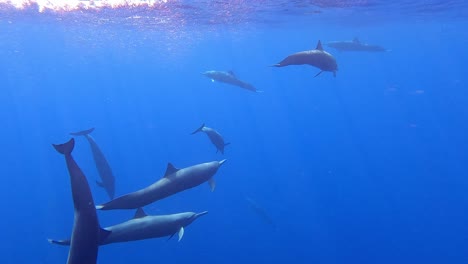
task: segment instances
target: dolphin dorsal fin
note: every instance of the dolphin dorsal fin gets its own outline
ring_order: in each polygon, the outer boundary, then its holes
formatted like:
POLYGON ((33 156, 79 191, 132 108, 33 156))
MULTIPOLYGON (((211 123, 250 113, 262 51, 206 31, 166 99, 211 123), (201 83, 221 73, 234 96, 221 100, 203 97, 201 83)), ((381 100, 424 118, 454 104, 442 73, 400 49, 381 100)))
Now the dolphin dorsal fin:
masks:
POLYGON ((236 78, 237 78, 236 75, 233 70, 229 70, 228 73, 232 76, 236 78))
POLYGON ((358 38, 359 37, 355 37, 353 40, 354 43, 358 43, 359 45, 360 42, 358 38))
POLYGON ((133 218, 135 219, 140 218, 146 217, 147 215, 145 211, 141 208, 141 207, 137 209, 133 218))
POLYGON ((164 177, 168 177, 170 175, 178 171, 178 170, 180 170, 173 165, 174 164, 168 163, 166 171, 164 177))
POLYGON ((319 40, 317 44, 316 49, 319 50, 323 51, 323 47, 321 41, 319 40))

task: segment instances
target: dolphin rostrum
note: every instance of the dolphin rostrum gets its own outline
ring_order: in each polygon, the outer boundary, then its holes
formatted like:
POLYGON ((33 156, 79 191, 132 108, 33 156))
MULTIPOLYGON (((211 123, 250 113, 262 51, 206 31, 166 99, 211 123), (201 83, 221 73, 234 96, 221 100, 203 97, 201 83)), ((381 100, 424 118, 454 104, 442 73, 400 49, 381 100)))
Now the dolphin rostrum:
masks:
POLYGON ((89 134, 94 131, 94 128, 69 134, 76 136, 83 136, 86 138, 90 145, 94 161, 102 182, 96 181, 97 185, 105 189, 110 199, 114 199, 115 189, 115 179, 113 175, 112 171, 107 160, 97 144, 94 140, 89 134))
POLYGON ((336 60, 330 53, 326 52, 323 48, 320 40, 319 39, 316 49, 298 52, 288 56, 280 62, 271 66, 278 67, 283 67, 291 65, 302 65, 306 64, 309 65, 314 66, 320 69, 321 71, 317 73, 314 77, 318 76, 324 71, 333 72, 333 75, 336 76, 336 72, 338 69, 337 65, 336 60))
MULTIPOLYGON (((114 243, 134 241, 155 238, 170 236, 171 237, 177 233, 179 242, 182 238, 184 233, 184 228, 200 217, 208 213, 207 211, 202 212, 200 213, 188 212, 166 215, 159 215, 151 216, 146 214, 140 207, 135 214, 134 218, 125 222, 105 228, 105 230, 108 230, 112 232, 105 240, 101 241, 100 245, 104 245, 114 243)), ((57 240, 49 239, 50 243, 62 245, 70 245, 70 240, 57 240)))
POLYGON ((239 79, 237 77, 233 71, 218 71, 212 70, 210 71, 206 71, 202 73, 205 76, 211 79, 213 81, 211 82, 217 81, 229 84, 236 86, 255 92, 259 92, 254 86, 239 79))
POLYGON ((373 45, 360 42, 359 38, 355 38, 351 41, 336 41, 328 42, 327 45, 328 46, 337 50, 342 51, 356 51, 375 52, 382 52, 389 51, 383 47, 377 45, 373 45))
POLYGON ((69 173, 71 185, 74 208, 74 222, 70 244, 71 245, 68 257, 67 264, 95 264, 97 260, 99 242, 107 238, 111 232, 100 228, 93 199, 87 180, 85 176, 73 158, 71 154, 73 150, 75 142, 73 138, 66 143, 58 145, 53 145, 58 152, 64 155, 69 173))
POLYGON ((168 163, 164 177, 147 187, 139 190, 119 197, 101 205, 96 206, 96 209, 102 210, 125 209, 134 209, 139 208, 177 193, 197 186, 205 182, 208 182, 212 192, 215 188, 215 182, 213 177, 219 168, 226 160, 225 159, 221 161, 215 161, 199 164, 181 169, 176 168, 170 163, 168 163))
POLYGON ((205 133, 209 138, 212 143, 213 144, 214 144, 217 149, 217 153, 219 150, 223 155, 224 153, 224 147, 230 144, 231 143, 225 143, 223 137, 215 130, 211 128, 205 126, 205 124, 202 124, 202 126, 190 134, 192 134, 192 135, 197 133, 200 132, 205 132, 205 133))

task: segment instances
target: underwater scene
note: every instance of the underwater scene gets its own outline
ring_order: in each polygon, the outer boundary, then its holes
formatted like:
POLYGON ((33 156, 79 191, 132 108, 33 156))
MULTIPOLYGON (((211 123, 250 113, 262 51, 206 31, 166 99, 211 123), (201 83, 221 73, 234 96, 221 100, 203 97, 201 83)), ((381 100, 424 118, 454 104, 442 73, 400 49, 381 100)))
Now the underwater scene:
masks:
POLYGON ((389 264, 401 263, 468 264, 468 1, 295 0, 0 0, 0 119, 2 123, 0 156, 1 264, 33 263, 46 264, 204 263, 389 264))

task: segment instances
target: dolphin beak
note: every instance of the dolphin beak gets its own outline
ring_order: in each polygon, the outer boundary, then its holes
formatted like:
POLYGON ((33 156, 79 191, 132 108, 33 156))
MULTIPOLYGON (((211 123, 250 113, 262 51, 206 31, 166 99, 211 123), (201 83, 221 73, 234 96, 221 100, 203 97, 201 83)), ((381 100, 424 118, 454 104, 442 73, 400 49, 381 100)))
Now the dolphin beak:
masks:
POLYGON ((195 219, 196 219, 201 216, 208 214, 208 211, 203 211, 205 212, 198 213, 195 215, 195 219))
POLYGON ((219 161, 219 166, 223 165, 226 161, 228 159, 224 159, 224 160, 219 161))

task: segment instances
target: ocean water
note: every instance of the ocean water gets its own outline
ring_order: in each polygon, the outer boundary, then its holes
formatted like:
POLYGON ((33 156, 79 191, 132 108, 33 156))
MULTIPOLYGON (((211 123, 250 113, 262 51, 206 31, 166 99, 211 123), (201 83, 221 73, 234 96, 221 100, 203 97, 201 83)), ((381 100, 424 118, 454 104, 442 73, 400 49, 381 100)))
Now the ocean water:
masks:
MULTIPOLYGON (((68 238, 73 224, 73 206, 69 177, 63 158, 51 146, 71 139, 70 132, 96 127, 92 135, 104 153, 115 175, 117 197, 145 187, 163 177, 168 161, 181 168, 209 161, 228 159, 215 176, 217 187, 212 193, 207 183, 146 206, 145 210, 151 215, 206 211, 210 212, 187 227, 183 240, 161 238, 102 246, 99 251, 98 263, 389 263, 467 263, 468 210, 468 92, 467 88, 468 4, 464 1, 265 1, 94 1, 0 1, 0 119, 2 123, 0 157, 1 263, 66 263, 68 248, 49 244, 47 238, 68 238), (292 53, 315 48, 319 39, 336 59, 339 67, 336 76, 327 71, 314 78, 320 69, 310 66, 268 67, 292 53), (200 74, 208 70, 231 71, 263 92, 257 93, 209 79, 200 74), (325 45, 329 41, 350 40, 356 37, 366 43, 384 46, 388 52, 349 52, 336 50, 325 45), (203 123, 219 131, 229 144, 222 156, 203 134, 189 135, 203 123)), ((87 177, 96 205, 108 201, 106 192, 95 184, 99 177, 86 140, 77 136, 73 156, 87 177)), ((135 210, 98 211, 99 220, 103 228, 131 219, 135 210)))

